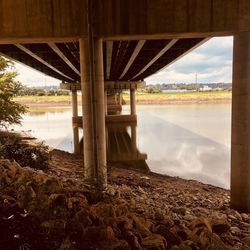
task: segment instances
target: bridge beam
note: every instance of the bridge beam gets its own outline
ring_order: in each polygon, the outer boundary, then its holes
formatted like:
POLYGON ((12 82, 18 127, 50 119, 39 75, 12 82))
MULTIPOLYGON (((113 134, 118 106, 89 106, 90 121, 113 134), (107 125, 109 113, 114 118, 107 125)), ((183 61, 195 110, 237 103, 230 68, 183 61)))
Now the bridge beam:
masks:
POLYGON ((250 213, 250 70, 249 72, 250 64, 250 32, 246 33, 240 33, 234 36, 233 68, 233 81, 232 104, 232 127, 231 150, 231 207, 240 211, 250 213))
POLYGON ((48 44, 53 51, 69 66, 76 74, 80 76, 80 72, 79 71, 72 63, 64 54, 57 45, 53 42, 49 42, 48 44))
POLYGON ((16 44, 14 45, 22 51, 26 53, 33 58, 47 67, 51 69, 55 72, 66 78, 70 80, 72 80, 74 79, 66 75, 58 69, 52 65, 50 64, 44 59, 40 57, 35 53, 30 50, 23 45, 21 44, 16 44))
POLYGON ((172 39, 171 41, 167 43, 165 47, 154 57, 151 61, 138 72, 133 78, 134 79, 136 78, 140 75, 145 71, 152 65, 162 56, 179 40, 177 39, 172 39))
POLYGON ((89 39, 80 39, 80 52, 81 74, 82 103, 83 113, 83 132, 84 144, 83 148, 84 160, 84 166, 85 178, 92 184, 101 189, 105 188, 107 184, 106 154, 105 127, 104 88, 104 80, 102 54, 102 40, 90 37, 89 39))

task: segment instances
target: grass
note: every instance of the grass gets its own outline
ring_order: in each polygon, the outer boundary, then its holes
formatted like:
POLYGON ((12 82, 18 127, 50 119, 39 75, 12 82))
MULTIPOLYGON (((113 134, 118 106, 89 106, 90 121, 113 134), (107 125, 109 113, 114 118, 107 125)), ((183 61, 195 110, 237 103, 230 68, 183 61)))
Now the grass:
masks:
POLYGON ((29 103, 50 102, 71 102, 71 96, 19 96, 14 98, 14 101, 21 103, 29 103))
MULTIPOLYGON (((231 91, 213 91, 211 92, 189 92, 167 93, 159 93, 153 94, 138 92, 136 93, 136 97, 137 103, 148 104, 156 104, 179 103, 185 103, 209 102, 226 101, 231 100, 231 91)), ((39 105, 64 105, 62 106, 70 105, 71 101, 71 96, 24 96, 20 97, 17 97, 13 99, 20 103, 25 104, 29 106, 35 105, 40 106, 39 105)), ((129 94, 123 94, 123 98, 127 104, 129 102, 129 94)), ((78 103, 81 104, 81 96, 78 96, 78 103)))
MULTIPOLYGON (((180 101, 186 102, 207 101, 226 100, 230 100, 231 98, 231 92, 227 91, 214 91, 212 92, 188 92, 168 93, 158 93, 154 94, 144 93, 138 93, 136 94, 136 98, 138 103, 143 102, 154 102, 158 103, 165 102, 182 102, 180 101)), ((129 95, 127 94, 123 96, 125 101, 129 101, 129 95)))

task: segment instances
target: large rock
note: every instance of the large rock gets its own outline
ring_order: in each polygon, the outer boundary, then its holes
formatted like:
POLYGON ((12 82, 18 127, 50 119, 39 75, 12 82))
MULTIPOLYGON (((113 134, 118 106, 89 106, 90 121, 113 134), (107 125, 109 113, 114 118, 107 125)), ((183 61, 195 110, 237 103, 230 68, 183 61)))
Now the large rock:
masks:
POLYGON ((167 249, 167 242, 163 236, 156 234, 151 234, 151 235, 146 237, 142 239, 141 246, 142 244, 143 249, 147 249, 162 250, 167 249))
POLYGON ((248 237, 246 237, 242 239, 242 243, 243 241, 246 245, 250 246, 250 236, 248 237))
POLYGON ((186 208, 184 207, 174 207, 172 210, 173 212, 184 216, 186 213, 186 208))
POLYGON ((51 194, 48 198, 48 205, 51 206, 65 206, 66 208, 67 202, 67 198, 65 194, 51 194))
POLYGON ((127 205, 123 204, 119 204, 115 206, 115 211, 116 217, 122 216, 126 216, 128 213, 128 209, 127 205))
POLYGON ((193 219, 193 221, 192 221, 190 226, 191 230, 197 234, 203 230, 203 228, 205 228, 209 230, 211 233, 212 231, 211 221, 208 218, 204 217, 201 217, 193 219))
POLYGON ((21 173, 23 170, 18 163, 9 161, 4 159, 5 160, 0 160, 0 188, 1 188, 5 185, 12 185, 14 184, 13 180, 15 180, 17 175, 21 173))
POLYGON ((62 183, 57 179, 53 177, 49 177, 51 178, 47 178, 44 183, 41 183, 44 185, 42 185, 44 189, 44 192, 47 193, 51 194, 53 193, 57 193, 61 191, 63 187, 62 183))
POLYGON ((121 232, 121 233, 132 230, 133 228, 133 219, 127 216, 121 216, 117 218, 116 219, 116 223, 121 232))
MULTIPOLYGON (((128 242, 131 248, 131 249, 136 250, 141 250, 142 248, 139 242, 138 237, 136 237, 134 233, 130 231, 127 231, 124 233, 123 234, 124 239, 128 242)), ((140 241, 141 243, 141 240, 140 241)))
POLYGON ((229 249, 223 242, 218 235, 215 234, 210 232, 208 229, 206 229, 202 231, 199 237, 200 243, 202 247, 202 249, 211 250, 225 250, 229 249))
POLYGON ((92 225, 92 222, 89 216, 89 211, 88 213, 87 209, 83 209, 79 211, 78 211, 73 218, 70 223, 71 228, 74 228, 78 230, 82 230, 82 231, 87 227, 92 225))
POLYGON ((93 219, 95 221, 100 225, 107 225, 112 226, 115 222, 114 220, 116 217, 114 206, 110 204, 100 202, 96 204, 91 206, 90 209, 90 215, 93 219))
POLYGON ((181 242, 181 240, 177 233, 176 234, 172 228, 172 230, 165 226, 166 225, 158 225, 154 228, 154 232, 161 235, 165 238, 167 242, 169 247, 176 245, 179 245, 181 242))
POLYGON ((218 235, 214 233, 214 229, 217 233, 220 232, 224 232, 228 231, 230 227, 229 227, 224 226, 225 224, 228 226, 228 224, 223 220, 222 219, 216 222, 210 222, 212 221, 207 218, 203 217, 195 219, 191 224, 190 227, 191 231, 186 231, 187 233, 187 240, 190 240, 195 243, 202 246, 201 250, 202 249, 217 250, 224 250, 228 249, 218 235))
POLYGON ((133 220, 134 228, 142 237, 149 236, 151 234, 150 229, 152 225, 152 222, 134 214, 132 214, 130 215, 133 220))
POLYGON ((217 220, 213 220, 212 223, 212 231, 217 234, 221 234, 226 232, 229 231, 230 227, 230 225, 226 219, 219 219, 217 220))
POLYGON ((113 231, 111 227, 99 226, 97 226, 87 227, 83 234, 83 241, 82 241, 84 249, 95 249, 112 250, 114 249, 129 250, 130 248, 127 242, 123 240, 118 240, 115 236, 113 231))
POLYGON ((243 213, 241 215, 244 222, 246 222, 250 221, 250 216, 247 215, 249 214, 243 213))

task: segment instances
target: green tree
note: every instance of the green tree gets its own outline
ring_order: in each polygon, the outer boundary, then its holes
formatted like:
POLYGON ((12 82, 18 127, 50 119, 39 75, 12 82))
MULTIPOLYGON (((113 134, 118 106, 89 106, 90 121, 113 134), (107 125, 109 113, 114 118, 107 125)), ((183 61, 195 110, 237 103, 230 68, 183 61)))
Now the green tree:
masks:
POLYGON ((147 88, 146 91, 146 93, 152 93, 150 94, 154 93, 153 94, 157 93, 161 93, 162 91, 158 88, 147 88))
POLYGON ((13 101, 13 97, 19 94, 17 93, 22 90, 22 86, 19 82, 15 80, 17 73, 14 69, 13 63, 9 60, 6 59, 2 57, 0 57, 0 127, 5 127, 5 128, 12 124, 20 124, 21 120, 21 115, 25 113, 26 111, 26 107, 13 101))

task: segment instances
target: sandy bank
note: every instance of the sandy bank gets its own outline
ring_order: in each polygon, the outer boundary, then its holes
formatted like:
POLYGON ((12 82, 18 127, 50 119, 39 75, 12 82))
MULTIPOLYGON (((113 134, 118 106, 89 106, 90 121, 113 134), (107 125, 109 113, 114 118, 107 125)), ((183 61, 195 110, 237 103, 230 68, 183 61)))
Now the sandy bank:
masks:
MULTIPOLYGON (((210 104, 217 103, 231 103, 231 92, 214 92, 202 93, 199 92, 195 93, 185 93, 169 94, 165 93, 155 94, 136 94, 136 103, 139 105, 158 105, 179 104, 195 104, 206 103, 210 104)), ((17 102, 28 106, 29 107, 44 107, 67 106, 71 106, 71 96, 45 96, 37 97, 33 97, 20 97, 14 98, 17 102)), ((123 97, 126 103, 129 103, 129 95, 124 94, 123 97)), ((78 96, 78 101, 80 107, 81 104, 81 96, 78 96)))

